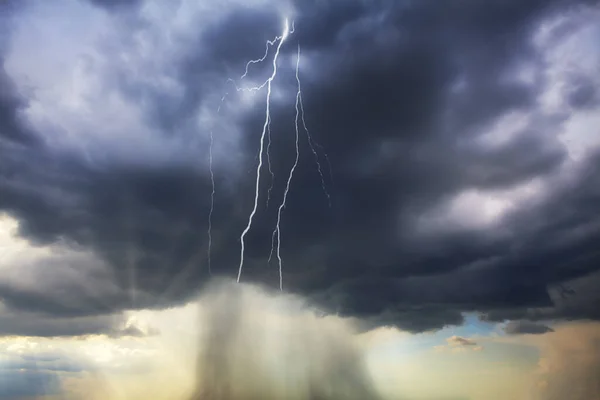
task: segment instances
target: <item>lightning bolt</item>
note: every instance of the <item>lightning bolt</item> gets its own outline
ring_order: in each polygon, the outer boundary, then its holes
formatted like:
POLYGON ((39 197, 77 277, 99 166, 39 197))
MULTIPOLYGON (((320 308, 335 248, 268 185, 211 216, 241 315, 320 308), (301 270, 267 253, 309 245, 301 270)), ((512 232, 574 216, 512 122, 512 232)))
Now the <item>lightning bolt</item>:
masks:
MULTIPOLYGON (((260 138, 260 144, 257 159, 254 205, 245 228, 242 232, 240 238, 241 245, 240 254, 240 260, 237 278, 239 283, 243 269, 245 250, 245 238, 252 226, 253 221, 256 214, 260 195, 261 172, 263 168, 265 151, 269 172, 271 176, 271 183, 267 193, 266 207, 268 208, 275 177, 272 167, 270 154, 271 144, 271 125, 270 104, 272 84, 277 75, 277 63, 280 51, 287 37, 295 31, 294 21, 290 31, 287 17, 284 21, 284 29, 282 34, 266 42, 264 56, 247 62, 243 74, 238 79, 242 80, 247 77, 251 65, 263 62, 268 58, 270 48, 276 45, 276 49, 272 64, 272 72, 269 78, 259 85, 250 87, 239 87, 233 79, 228 79, 227 83, 232 83, 238 92, 255 92, 267 87, 265 118, 260 138), (268 141, 265 150, 265 137, 268 141)), ((273 231, 271 241, 271 252, 269 256, 269 264, 275 252, 278 260, 279 272, 279 286, 283 291, 283 281, 281 249, 281 230, 280 226, 283 212, 285 208, 294 173, 299 163, 300 153, 299 144, 300 122, 306 134, 308 143, 315 159, 323 190, 331 208, 331 196, 327 190, 324 176, 317 149, 323 150, 322 146, 315 141, 308 130, 305 115, 299 73, 301 52, 299 44, 298 46, 295 73, 297 88, 295 107, 296 114, 295 119, 295 140, 296 156, 288 177, 282 201, 277 210, 277 218, 276 225, 273 231)), ((211 231, 212 227, 211 221, 214 205, 214 177, 212 169, 212 156, 213 134, 211 130, 210 139, 209 163, 211 168, 211 178, 212 188, 208 230, 209 240, 209 273, 210 271, 210 254, 212 243, 211 231)), ((333 179, 328 155, 323 151, 324 156, 329 166, 329 171, 332 183, 333 179)), ((218 113, 222 104, 228 93, 225 93, 217 111, 218 113)))
MULTIPOLYGON (((240 261, 237 279, 238 284, 239 283, 243 269, 245 249, 245 237, 251 228, 253 220, 257 210, 260 192, 259 191, 260 186, 261 172, 263 161, 264 144, 271 117, 270 116, 270 102, 272 81, 274 80, 277 74, 277 62, 281 47, 290 33, 288 20, 286 17, 282 35, 274 40, 273 45, 277 40, 279 41, 272 63, 273 67, 273 71, 271 75, 264 83, 259 86, 246 89, 251 91, 255 90, 259 90, 266 85, 267 87, 266 105, 265 120, 262 131, 260 141, 259 159, 256 171, 256 178, 254 204, 252 211, 249 216, 247 225, 240 236, 241 247, 240 254, 240 261)), ((254 60, 247 62, 247 68, 254 60)), ((244 90, 247 88, 236 88, 236 90, 244 90)), ((267 42, 267 51, 269 46, 269 42, 267 42)))
POLYGON ((271 176, 270 186, 268 190, 267 195, 266 207, 268 208, 272 190, 273 189, 274 181, 274 173, 272 169, 270 154, 271 140, 271 131, 270 127, 271 121, 269 118, 269 122, 267 126, 268 134, 267 155, 268 169, 271 176))
MULTIPOLYGON (((321 149, 328 165, 330 180, 333 184, 333 175, 330 161, 328 156, 323 147, 313 139, 307 127, 302 96, 300 79, 299 78, 299 69, 300 47, 298 47, 298 56, 296 68, 296 77, 298 88, 297 97, 299 94, 299 102, 302 122, 305 133, 306 132, 309 145, 312 152, 315 158, 315 160, 320 177, 323 191, 327 197, 329 206, 331 209, 331 197, 328 191, 327 191, 321 165, 319 161, 319 155, 315 148, 315 146, 321 149)), ((290 33, 293 33, 295 29, 294 24, 292 24, 292 29, 290 33)))
POLYGON ((282 39, 283 35, 280 38, 279 36, 272 40, 268 40, 266 43, 265 54, 261 58, 253 60, 248 61, 246 65, 244 74, 239 78, 242 79, 246 77, 249 71, 249 68, 251 64, 253 64, 260 63, 264 61, 268 55, 269 49, 269 47, 275 44, 278 40, 282 39))
MULTIPOLYGON (((284 42, 284 37, 294 33, 295 29, 294 21, 292 21, 292 28, 288 33, 287 29, 282 36, 276 36, 274 40, 269 40, 266 42, 264 55, 260 58, 248 61, 245 67, 245 72, 240 76, 240 80, 243 80, 248 74, 250 65, 264 62, 268 55, 270 47, 274 45, 278 41, 284 42)), ((271 176, 271 183, 267 193, 267 197, 266 206, 268 207, 274 182, 274 174, 272 167, 270 155, 271 139, 271 128, 270 130, 271 120, 269 115, 267 126, 267 136, 268 140, 267 149, 267 159, 268 169, 271 176)), ((228 82, 232 83, 237 91, 241 91, 252 92, 261 90, 264 86, 268 84, 269 80, 258 86, 246 88, 239 87, 233 79, 228 79, 228 82)))
MULTIPOLYGON (((297 94, 299 101, 301 114, 301 118, 304 130, 306 133, 309 146, 315 158, 315 160, 320 177, 323 191, 327 198, 329 207, 331 208, 331 197, 329 193, 326 188, 325 180, 323 174, 321 165, 319 161, 319 156, 315 148, 315 145, 322 149, 322 146, 315 142, 310 133, 307 127, 304 115, 305 115, 302 97, 300 82, 298 75, 298 67, 297 65, 296 76, 298 87, 298 94, 297 94)), ((332 180, 331 164, 329 163, 329 159, 326 153, 323 152, 326 159, 329 165, 329 169, 331 178, 332 180)))
MULTIPOLYGON (((209 209, 207 234, 208 238, 207 259, 207 263, 209 275, 212 275, 211 263, 212 243, 212 218, 214 210, 214 199, 216 191, 215 188, 215 183, 213 165, 213 155, 214 137, 212 128, 210 132, 209 155, 209 167, 211 182, 210 211, 209 209)), ((217 114, 219 114, 224 101, 228 95, 227 91, 222 97, 219 104, 217 108, 217 114)))
POLYGON ((331 163, 327 153, 325 151, 323 147, 319 143, 315 142, 316 146, 322 149, 323 150, 323 154, 325 158, 328 165, 328 167, 330 179, 331 184, 333 185, 334 182, 333 177, 333 173, 331 163))
MULTIPOLYGON (((296 113, 295 125, 296 139, 296 157, 295 162, 290 172, 284 194, 283 200, 278 209, 276 226, 272 234, 271 243, 271 249, 267 263, 270 263, 275 252, 278 259, 279 268, 280 290, 283 290, 282 277, 281 238, 280 224, 282 211, 285 207, 286 202, 293 174, 297 166, 299 158, 299 118, 301 119, 303 128, 307 136, 307 140, 310 148, 314 156, 321 182, 323 191, 327 198, 329 206, 331 208, 331 197, 326 188, 325 180, 319 160, 319 155, 314 146, 323 149, 312 137, 307 127, 304 110, 302 95, 301 84, 299 76, 300 48, 298 44, 298 49, 295 75, 297 84, 296 105, 295 103, 296 113), (278 245, 275 247, 275 242, 278 245)), ((330 166, 328 155, 323 150, 323 153, 329 165, 329 172, 332 180, 331 164, 330 166)))
MULTIPOLYGON (((294 172, 298 164, 300 154, 299 149, 299 120, 300 110, 299 106, 301 98, 300 82, 298 73, 299 69, 300 53, 300 47, 298 44, 298 49, 296 65, 296 78, 298 89, 296 96, 295 108, 296 112, 295 123, 295 160, 288 177, 282 201, 278 209, 276 226, 272 236, 272 245, 271 254, 273 252, 273 239, 276 235, 277 241, 277 250, 276 254, 278 259, 279 271, 279 276, 280 290, 283 290, 282 264, 281 251, 281 232, 280 225, 282 212, 286 204, 287 198, 294 172)), ((271 258, 270 254, 269 262, 271 258)))

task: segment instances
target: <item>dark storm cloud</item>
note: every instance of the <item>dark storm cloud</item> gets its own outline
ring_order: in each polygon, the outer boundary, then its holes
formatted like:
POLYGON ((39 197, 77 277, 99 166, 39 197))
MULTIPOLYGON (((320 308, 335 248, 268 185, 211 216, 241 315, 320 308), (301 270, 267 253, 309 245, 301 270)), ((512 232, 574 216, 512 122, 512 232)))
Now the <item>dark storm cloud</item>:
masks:
MULTIPOLYGON (((545 17, 564 10, 574 2, 549 1, 381 3, 336 1, 328 2, 298 2, 297 37, 292 36, 282 58, 295 53, 297 39, 304 49, 303 92, 307 124, 317 142, 326 150, 331 166, 331 177, 324 155, 320 155, 327 187, 333 196, 330 209, 305 136, 301 140, 302 157, 283 216, 282 231, 285 288, 305 295, 332 312, 363 318, 367 324, 392 324, 415 332, 463 322, 463 311, 510 312, 516 316, 533 307, 553 307, 546 286, 596 271, 599 259, 591 252, 600 235, 597 222, 600 157, 591 157, 579 177, 563 187, 554 188, 545 200, 519 210, 499 228, 452 228, 427 234, 418 233, 419 216, 467 189, 501 190, 555 173, 566 159, 566 151, 554 138, 554 125, 535 119, 517 137, 490 149, 475 143, 487 127, 509 111, 534 113, 542 83, 506 79, 516 64, 540 60, 529 40, 535 26, 545 17)), ((187 298, 206 278, 206 232, 210 187, 209 172, 180 166, 167 168, 120 164, 96 168, 78 158, 46 150, 34 144, 18 116, 23 105, 8 76, 0 74, 0 106, 1 137, 25 146, 14 152, 0 146, 0 208, 21 220, 21 234, 40 244, 64 238, 92 251, 112 266, 121 293, 110 298, 105 312, 131 305, 130 288, 135 281, 138 307, 164 306, 187 298)), ((204 26, 203 35, 190 35, 188 50, 170 60, 171 76, 185 89, 178 98, 140 80, 117 62, 109 81, 145 111, 145 118, 170 138, 196 128, 190 123, 216 83, 242 71, 246 60, 263 54, 265 40, 279 31, 278 13, 265 7, 249 12, 235 10, 204 26)), ((213 241, 213 270, 218 274, 236 273, 239 251, 239 237, 251 206, 258 138, 264 119, 264 110, 257 108, 229 117, 244 127, 245 173, 233 179, 218 171, 213 241)), ((242 279, 276 283, 278 268, 266 264, 276 208, 292 161, 293 99, 274 103, 272 165, 277 174, 269 210, 261 206, 247 240, 246 266, 242 279)), ((10 287, 0 287, 0 295, 13 308, 39 310, 58 315, 72 315, 59 293, 39 299, 10 287)), ((569 97, 571 105, 594 107, 584 81, 569 97)), ((99 313, 94 301, 79 301, 79 313, 99 313)), ((281 69, 279 78, 293 91, 293 74, 281 69)), ((581 304, 562 313, 592 317, 581 304)), ((155 29, 141 20, 130 29, 155 29)))
POLYGON ((36 137, 23 120, 20 113, 25 105, 24 99, 19 96, 13 83, 7 75, 4 66, 4 62, 0 51, 0 146, 8 152, 11 146, 22 144, 33 145, 38 141, 36 137))
POLYGON ((102 7, 112 11, 118 11, 128 7, 133 7, 138 5, 143 1, 139 0, 86 0, 93 4, 100 7, 102 7))
POLYGON ((78 317, 62 317, 50 316, 38 313, 19 312, 19 313, 0 314, 0 337, 13 336, 48 337, 71 337, 102 334, 112 337, 142 337, 155 334, 158 332, 144 332, 134 325, 125 326, 125 320, 123 316, 119 315, 86 316, 78 317))
POLYGON ((414 306, 403 304, 399 302, 395 305, 388 306, 385 311, 373 317, 365 317, 362 326, 366 330, 374 328, 382 325, 393 326, 397 326, 406 331, 416 333, 439 329, 443 327, 461 325, 464 321, 461 308, 452 309, 451 307, 443 305, 424 305, 414 306))
POLYGON ((514 335, 521 334, 541 334, 554 331, 553 329, 545 325, 528 321, 511 321, 504 327, 504 331, 508 334, 514 335))
MULTIPOLYGON (((22 114, 24 108, 27 104, 26 100, 19 94, 15 85, 8 75, 5 69, 5 52, 7 51, 11 30, 16 13, 20 9, 17 2, 13 1, 0 2, 0 153, 4 159, 8 153, 22 150, 23 145, 32 147, 40 145, 41 140, 28 125, 22 114)), ((8 176, 15 171, 0 159, 0 173, 3 178, 8 176)))
POLYGON ((574 77, 573 82, 567 95, 571 106, 575 108, 593 108, 597 107, 600 100, 598 83, 597 85, 591 80, 584 77, 574 77))

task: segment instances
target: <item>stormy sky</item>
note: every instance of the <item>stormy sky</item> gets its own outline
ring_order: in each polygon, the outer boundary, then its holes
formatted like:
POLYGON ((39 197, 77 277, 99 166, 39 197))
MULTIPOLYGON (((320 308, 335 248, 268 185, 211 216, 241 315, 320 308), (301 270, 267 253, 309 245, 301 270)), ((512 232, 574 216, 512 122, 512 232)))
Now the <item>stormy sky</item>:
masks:
MULTIPOLYGON (((130 346, 119 354, 135 358, 137 340, 162 336, 176 323, 164 322, 158 330, 131 318, 131 311, 166 313, 196 298, 213 278, 236 278, 240 259, 240 238, 253 208, 261 131, 265 122, 266 88, 258 92, 235 91, 261 84, 270 76, 275 48, 265 44, 282 33, 284 17, 294 22, 294 30, 281 47, 271 96, 269 160, 264 157, 256 216, 245 239, 245 260, 241 281, 279 290, 278 259, 268 261, 278 211, 295 154, 296 62, 300 48, 299 73, 306 131, 299 129, 300 157, 281 216, 282 289, 328 314, 354 321, 359 332, 441 332, 436 350, 478 357, 494 345, 461 332, 464 326, 498 326, 504 344, 522 337, 535 337, 546 364, 556 365, 582 355, 570 378, 598 370, 599 360, 585 357, 594 349, 600 315, 600 252, 596 249, 600 236, 600 6, 597 0, 462 0, 438 1, 280 0, 174 1, 144 0, 0 1, 0 352, 19 355, 0 362, 0 376, 14 384, 0 387, 0 399, 33 396, 26 388, 41 387, 52 393, 60 385, 52 371, 71 373, 87 369, 79 360, 68 361, 51 344, 32 362, 24 337, 50 341, 96 334, 130 346), (246 62, 262 57, 268 48, 266 62, 250 64, 246 62), (210 221, 212 187, 210 153, 215 203, 210 221)), ((545 380, 558 399, 574 380, 545 380)), ((107 360, 107 348, 89 353, 107 360)))
MULTIPOLYGON (((259 139, 265 116, 265 93, 237 93, 227 78, 240 78, 248 60, 263 56, 266 41, 280 34, 284 15, 295 21, 295 31, 282 47, 272 96, 270 164, 275 175, 273 182, 265 168, 256 218, 246 238, 246 258, 242 280, 277 286, 277 263, 267 263, 276 216, 294 154, 295 57, 301 45, 300 75, 306 123, 315 143, 323 181, 305 135, 299 135, 301 156, 281 219, 284 290, 304 296, 326 310, 361 319, 371 326, 392 325, 415 333, 463 323, 463 312, 480 312, 489 321, 512 319, 598 319, 598 298, 593 289, 600 258, 595 245, 600 239, 600 49, 599 9, 596 1, 355 1, 239 2, 67 1, 55 3, 6 1, 1 4, 0 79, 0 205, 7 239, 35 247, 31 250, 5 250, 0 271, 0 286, 2 333, 50 335, 113 330, 113 320, 124 309, 170 307, 188 300, 208 279, 207 232, 210 203, 209 140, 213 131, 214 211, 212 219, 212 275, 234 276, 239 262, 240 236, 253 205, 259 139), (269 207, 265 190, 272 184, 269 207)), ((261 83, 271 72, 271 64, 252 64, 241 86, 261 83)))

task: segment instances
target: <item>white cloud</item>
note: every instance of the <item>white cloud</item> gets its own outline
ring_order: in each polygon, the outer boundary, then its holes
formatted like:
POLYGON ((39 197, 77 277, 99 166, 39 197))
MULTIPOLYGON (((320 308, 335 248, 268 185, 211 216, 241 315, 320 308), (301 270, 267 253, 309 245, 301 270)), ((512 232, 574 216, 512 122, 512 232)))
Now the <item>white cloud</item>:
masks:
POLYGON ((500 226, 506 216, 531 202, 541 198, 544 186, 541 179, 533 179, 503 190, 483 190, 475 188, 466 189, 430 210, 419 218, 418 225, 420 233, 428 233, 461 230, 482 230, 500 226))
POLYGON ((479 345, 475 340, 468 338, 454 335, 446 339, 446 344, 434 346, 433 350, 438 353, 442 352, 459 353, 470 351, 474 351, 478 352, 484 350, 483 346, 479 345))
POLYGON ((489 130, 477 137, 475 141, 483 147, 487 149, 493 149, 500 148, 508 143, 527 130, 532 121, 532 115, 523 111, 511 111, 506 114, 502 115, 496 120, 492 122, 489 130))

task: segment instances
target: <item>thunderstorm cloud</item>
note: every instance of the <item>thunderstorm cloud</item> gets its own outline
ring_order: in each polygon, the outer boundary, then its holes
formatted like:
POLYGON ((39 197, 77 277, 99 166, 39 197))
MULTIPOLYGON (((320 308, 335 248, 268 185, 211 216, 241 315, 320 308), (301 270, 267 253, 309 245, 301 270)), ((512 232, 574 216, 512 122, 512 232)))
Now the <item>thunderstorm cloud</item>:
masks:
MULTIPOLYGON (((208 162, 210 133, 214 135, 215 206, 212 221, 212 273, 217 276, 235 277, 239 260, 239 240, 253 203, 259 137, 264 121, 264 93, 237 93, 227 79, 241 77, 248 60, 263 56, 266 41, 280 33, 285 14, 295 21, 295 31, 282 48, 272 101, 270 165, 275 175, 268 209, 265 194, 271 182, 266 168, 256 220, 246 239, 246 262, 242 280, 278 286, 278 265, 268 260, 276 214, 294 154, 294 68, 298 43, 301 47, 300 73, 306 123, 317 146, 323 181, 305 135, 300 136, 301 155, 281 224, 284 289, 332 313, 356 318, 368 327, 390 324, 415 333, 463 323, 463 312, 480 312, 490 320, 600 319, 598 287, 580 283, 600 271, 600 100, 600 8, 594 0, 420 1, 174 1, 0 1, 0 245, 9 250, 0 257, 0 335, 62 336, 101 333, 118 336, 143 334, 124 324, 124 309, 173 307, 193 297, 209 281, 207 256, 211 179, 208 162), (332 197, 330 207, 321 183, 332 197)), ((252 65, 243 85, 257 84, 270 74, 269 65, 252 65)), ((521 322, 509 326, 511 333, 539 333, 544 327, 521 322)), ((469 347, 468 339, 457 337, 451 341, 469 347)))

